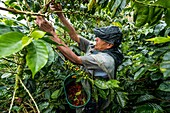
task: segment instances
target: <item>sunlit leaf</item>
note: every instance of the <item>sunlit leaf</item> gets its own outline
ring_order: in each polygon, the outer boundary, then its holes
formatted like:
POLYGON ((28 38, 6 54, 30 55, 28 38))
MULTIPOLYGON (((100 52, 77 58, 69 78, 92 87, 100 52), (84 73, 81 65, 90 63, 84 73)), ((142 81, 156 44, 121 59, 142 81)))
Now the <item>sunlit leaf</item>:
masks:
POLYGON ((28 47, 27 50, 28 52, 26 56, 26 62, 28 66, 31 70, 33 77, 34 79, 34 76, 40 69, 44 67, 47 62, 48 58, 48 51, 46 45, 43 41, 39 40, 35 40, 37 41, 33 41, 28 47))
POLYGON ((35 38, 33 39, 38 39, 43 37, 46 33, 46 32, 38 30, 36 30, 31 33, 31 37, 35 38))
POLYGON ((94 6, 96 2, 96 0, 90 0, 88 4, 88 11, 92 9, 94 6))
POLYGON ((63 88, 61 88, 56 90, 52 93, 51 98, 53 99, 57 99, 61 94, 63 90, 63 88))
POLYGON ((170 42, 170 38, 169 35, 166 39, 166 37, 157 37, 145 40, 148 41, 154 42, 154 44, 159 44, 163 43, 170 42))
POLYGON ((93 81, 95 82, 94 83, 98 88, 103 89, 116 88, 118 88, 120 86, 118 85, 120 82, 116 80, 112 80, 106 81, 97 79, 93 81))
POLYGON ((22 39, 22 47, 24 47, 28 45, 32 42, 32 38, 30 38, 26 36, 25 35, 22 39))
POLYGON ((0 36, 0 57, 4 57, 10 55, 19 51, 22 50, 22 38, 24 35, 24 34, 17 32, 11 32, 1 35, 0 36))
POLYGON ((7 78, 11 76, 13 74, 11 73, 5 73, 1 76, 2 80, 3 78, 7 78))
POLYGON ((112 80, 107 81, 107 85, 111 88, 118 88, 119 86, 119 84, 120 82, 116 80, 110 79, 112 80))
POLYGON ((94 83, 98 88, 103 89, 108 89, 109 88, 107 84, 106 85, 106 81, 101 80, 97 79, 93 81, 95 82, 94 83))
POLYGON ((118 27, 122 28, 122 24, 119 22, 113 22, 111 23, 115 26, 119 26, 118 27))

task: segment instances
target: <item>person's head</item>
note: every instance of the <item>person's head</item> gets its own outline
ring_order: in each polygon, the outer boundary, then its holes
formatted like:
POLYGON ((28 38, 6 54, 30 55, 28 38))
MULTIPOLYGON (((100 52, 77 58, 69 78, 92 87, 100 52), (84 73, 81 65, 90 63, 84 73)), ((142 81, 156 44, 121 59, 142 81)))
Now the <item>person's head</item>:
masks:
POLYGON ((117 47, 121 44, 122 36, 123 35, 120 29, 116 26, 109 26, 105 27, 97 28, 94 29, 94 33, 96 38, 95 40, 96 42, 95 49, 98 50, 104 50, 108 49, 112 47, 117 47))

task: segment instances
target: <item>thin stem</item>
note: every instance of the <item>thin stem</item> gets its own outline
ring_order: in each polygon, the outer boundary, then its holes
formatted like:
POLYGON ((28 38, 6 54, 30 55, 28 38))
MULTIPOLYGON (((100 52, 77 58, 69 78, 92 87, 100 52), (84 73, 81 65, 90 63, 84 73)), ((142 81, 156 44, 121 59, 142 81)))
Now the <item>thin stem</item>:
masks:
MULTIPOLYGON (((30 24, 26 15, 23 16, 25 17, 28 28, 31 28, 30 24)), ((24 12, 22 5, 21 5, 19 0, 17 0, 19 6, 22 12, 23 10, 24 12)))
POLYGON ((19 65, 17 69, 17 73, 15 77, 15 83, 13 95, 12 99, 9 110, 9 113, 11 113, 11 112, 15 98, 16 92, 19 87, 19 76, 23 75, 23 73, 25 65, 25 59, 23 58, 21 58, 17 61, 20 61, 18 62, 22 64, 20 65, 19 65))
POLYGON ((65 63, 66 61, 64 57, 65 56, 63 56, 56 50, 55 49, 56 52, 65 63))
POLYGON ((16 72, 10 71, 6 71, 6 69, 2 69, 4 70, 0 70, 1 72, 6 73, 17 74, 16 72))
POLYGON ((33 106, 31 105, 31 102, 28 99, 29 103, 26 102, 23 103, 29 106, 30 108, 32 108, 34 112, 36 113, 36 111, 33 106), (29 103, 30 103, 30 104, 29 103))
POLYGON ((24 0, 25 4, 25 6, 28 7, 26 8, 30 10, 31 9, 26 0, 24 0))
MULTIPOLYGON (((112 19, 110 20, 111 19, 103 16, 95 15, 90 15, 87 13, 82 12, 78 11, 73 11, 75 12, 71 11, 56 11, 53 13, 58 13, 58 12, 70 14, 76 14, 89 17, 90 18, 100 19, 103 20, 107 20, 108 22, 112 22, 112 19)), ((15 14, 24 14, 28 15, 41 16, 46 17, 46 15, 45 14, 37 13, 30 12, 17 10, 16 9, 12 9, 8 8, 0 7, 0 10, 3 10, 11 12, 15 14)))
POLYGON ((2 59, 12 63, 14 63, 18 65, 22 65, 20 64, 19 64, 13 61, 6 58, 2 58, 2 59))
POLYGON ((34 99, 27 88, 26 87, 20 78, 19 79, 19 80, 22 85, 26 91, 29 95, 31 99, 35 105, 38 113, 40 113, 40 111, 37 104, 36 103, 34 99))
POLYGON ((18 75, 16 75, 15 79, 15 83, 13 95, 12 100, 10 106, 9 112, 7 113, 11 113, 11 112, 15 98, 15 95, 18 88, 18 75))
POLYGON ((24 11, 22 11, 15 9, 8 8, 0 7, 0 10, 8 11, 13 13, 16 14, 23 14, 30 15, 41 16, 45 16, 45 14, 36 13, 24 11))

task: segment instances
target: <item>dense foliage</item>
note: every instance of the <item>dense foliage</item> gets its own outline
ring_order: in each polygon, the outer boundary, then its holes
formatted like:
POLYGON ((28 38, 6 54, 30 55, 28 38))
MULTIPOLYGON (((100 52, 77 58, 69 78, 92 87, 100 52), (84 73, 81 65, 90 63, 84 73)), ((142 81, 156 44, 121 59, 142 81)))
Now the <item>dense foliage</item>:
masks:
POLYGON ((49 9, 49 4, 52 0, 0 0, 7 8, 0 7, 0 10, 6 10, 14 15, 11 17, 0 14, 0 99, 0 112, 4 112, 35 113, 39 112, 46 113, 65 113, 70 110, 65 98, 63 86, 63 82, 66 77, 72 74, 80 75, 79 79, 86 78, 93 84, 93 91, 92 95, 97 101, 99 96, 105 99, 108 96, 111 102, 105 111, 109 113, 114 111, 116 113, 123 112, 138 113, 142 112, 151 113, 155 112, 162 113, 166 113, 170 112, 170 44, 169 46, 170 39, 169 34, 170 36, 170 1, 168 0, 81 0, 54 0, 57 2, 61 2, 63 8, 63 12, 74 26, 79 34, 91 40, 93 32, 92 29, 98 26, 115 25, 121 27, 124 35, 123 41, 121 47, 125 57, 124 61, 117 71, 117 80, 104 81, 98 80, 94 80, 89 77, 81 70, 76 66, 68 61, 64 57, 56 48, 57 44, 50 40, 50 35, 38 29, 38 28, 34 22, 36 15, 41 15, 53 23, 57 33, 64 42, 68 44, 73 51, 78 55, 82 55, 82 54, 75 43, 71 41, 67 33, 67 29, 61 23, 55 13, 51 13, 49 9), (37 13, 41 10, 41 14, 37 13))

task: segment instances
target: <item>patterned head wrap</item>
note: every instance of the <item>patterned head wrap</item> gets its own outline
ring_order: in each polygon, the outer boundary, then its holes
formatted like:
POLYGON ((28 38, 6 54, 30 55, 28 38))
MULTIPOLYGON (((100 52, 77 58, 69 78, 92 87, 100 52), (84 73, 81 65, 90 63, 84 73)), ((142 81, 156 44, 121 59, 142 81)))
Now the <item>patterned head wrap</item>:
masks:
POLYGON ((95 28, 94 29, 94 33, 96 37, 98 37, 103 40, 109 43, 113 44, 117 44, 117 46, 120 45, 122 39, 122 35, 123 35, 120 29, 116 26, 105 26, 107 27, 95 28))

